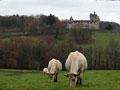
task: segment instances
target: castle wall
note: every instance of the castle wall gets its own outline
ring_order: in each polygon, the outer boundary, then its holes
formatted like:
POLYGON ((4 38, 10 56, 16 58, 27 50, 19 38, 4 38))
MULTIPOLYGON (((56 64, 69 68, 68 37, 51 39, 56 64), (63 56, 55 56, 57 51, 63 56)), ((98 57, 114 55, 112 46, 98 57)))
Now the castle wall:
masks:
POLYGON ((86 29, 84 28, 93 29, 99 29, 99 22, 87 22, 83 21, 85 22, 73 23, 75 22, 71 23, 70 23, 67 25, 68 29, 78 29, 82 28, 86 29))
POLYGON ((99 22, 100 20, 98 15, 96 13, 95 15, 95 11, 94 14, 90 14, 90 20, 73 20, 72 16, 70 19, 70 21, 67 26, 68 29, 74 29, 72 28, 78 29, 82 28, 95 29, 93 30, 99 29, 99 22))

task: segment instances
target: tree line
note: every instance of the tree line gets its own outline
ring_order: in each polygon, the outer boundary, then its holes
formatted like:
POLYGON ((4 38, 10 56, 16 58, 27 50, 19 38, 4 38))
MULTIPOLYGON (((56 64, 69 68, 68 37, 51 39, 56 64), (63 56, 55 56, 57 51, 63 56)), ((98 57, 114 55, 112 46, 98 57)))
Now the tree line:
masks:
POLYGON ((36 43, 37 44, 32 44, 30 39, 22 38, 10 39, 9 42, 6 42, 0 41, 0 68, 8 68, 25 69, 38 69, 42 70, 45 66, 46 68, 50 59, 51 60, 53 58, 60 60, 63 65, 63 70, 65 70, 65 69, 64 65, 68 55, 69 55, 70 52, 77 50, 83 53, 86 57, 88 61, 88 69, 93 70, 100 70, 109 69, 113 69, 115 70, 120 69, 120 49, 117 41, 113 40, 110 41, 108 45, 105 48, 101 47, 94 47, 94 46, 83 48, 74 44, 73 42, 67 41, 60 43, 54 42, 56 41, 52 38, 48 38, 46 37, 43 41, 43 39, 36 43))
MULTIPOLYGON (((23 32, 22 36, 23 35, 54 35, 57 39, 59 36, 60 35, 64 33, 66 33, 67 29, 66 31, 66 27, 67 23, 65 21, 59 20, 59 18, 54 15, 50 14, 51 15, 46 16, 48 15, 40 15, 39 17, 35 16, 24 16, 26 15, 21 16, 17 15, 9 16, 0 16, 0 32, 5 33, 18 32, 16 33, 23 32)), ((4 33, 3 35, 5 35, 4 33)))
MULTIPOLYGON (((34 43, 31 39, 18 37, 14 38, 10 38, 7 42, 0 40, 0 68, 7 68, 26 69, 38 69, 42 70, 45 67, 47 67, 49 61, 53 58, 55 58, 61 61, 63 65, 63 69, 65 70, 64 64, 70 52, 77 50, 83 53, 86 57, 88 61, 88 69, 92 69, 90 70, 97 69, 120 69, 120 50, 118 42, 114 40, 111 40, 106 48, 94 46, 84 48, 79 45, 85 43, 90 43, 94 40, 92 38, 92 34, 91 30, 85 29, 77 29, 67 30, 66 27, 67 22, 59 20, 56 16, 55 16, 51 14, 47 16, 46 15, 42 15, 38 17, 24 16, 15 15, 11 16, 0 16, 0 32, 7 32, 7 33, 14 32, 23 32, 22 36, 26 36, 25 35, 29 36, 44 35, 44 38, 40 38, 37 42, 34 43), (70 38, 61 42, 60 43, 58 39, 62 37, 62 35, 70 33, 70 38)), ((1 33, 0 34, 1 37, 1 33)))

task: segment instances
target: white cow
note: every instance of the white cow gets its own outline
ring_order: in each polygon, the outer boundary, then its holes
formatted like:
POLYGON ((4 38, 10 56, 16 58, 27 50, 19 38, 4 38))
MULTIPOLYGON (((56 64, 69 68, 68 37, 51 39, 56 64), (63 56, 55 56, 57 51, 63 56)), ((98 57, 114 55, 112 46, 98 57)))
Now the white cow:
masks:
POLYGON ((57 80, 58 72, 62 70, 62 65, 60 61, 55 59, 53 59, 49 61, 48 68, 48 73, 50 80, 50 82, 54 82, 52 81, 57 82, 57 80))
POLYGON ((44 75, 48 73, 48 68, 44 68, 43 71, 44 75))
POLYGON ((68 57, 65 64, 65 68, 67 69, 69 73, 65 75, 65 76, 69 78, 70 84, 70 86, 76 86, 76 83, 77 85, 80 81, 80 86, 82 84, 82 80, 83 72, 85 72, 85 70, 86 70, 88 65, 87 64, 87 60, 83 54, 77 51, 73 52, 71 52, 68 57))

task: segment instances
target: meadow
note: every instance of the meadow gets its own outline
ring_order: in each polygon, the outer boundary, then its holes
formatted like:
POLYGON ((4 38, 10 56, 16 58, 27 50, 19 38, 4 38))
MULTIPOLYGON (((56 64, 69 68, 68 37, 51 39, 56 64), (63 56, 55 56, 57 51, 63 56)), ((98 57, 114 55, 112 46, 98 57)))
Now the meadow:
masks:
POLYGON ((119 44, 120 46, 120 34, 109 32, 93 32, 92 36, 93 40, 94 41, 88 44, 86 44, 80 45, 84 47, 92 46, 96 46, 105 47, 109 44, 110 40, 116 40, 119 44))
MULTIPOLYGON (((91 43, 83 44, 77 44, 75 45, 79 45, 83 47, 96 46, 105 47, 109 44, 110 40, 114 40, 113 39, 117 41, 119 44, 120 46, 120 34, 109 32, 93 32, 92 37, 93 41, 91 43)), ((29 39, 34 43, 36 43, 41 40, 44 39, 48 38, 50 37, 46 36, 40 35, 42 36, 19 36, 16 38, 21 38, 25 39, 23 38, 29 39)), ((61 43, 71 40, 71 36, 69 34, 65 34, 61 36, 60 35, 59 39, 54 39, 54 36, 52 36, 53 38, 51 39, 58 43, 61 43)), ((0 39, 0 40, 7 41, 8 41, 12 38, 7 37, 9 38, 4 38, 0 39)), ((12 37, 15 38, 17 37, 12 37)))
POLYGON ((39 71, 26 70, 4 69, 0 69, 0 90, 120 90, 120 70, 88 70, 84 73, 83 79, 83 83, 80 87, 80 85, 78 85, 75 87, 69 87, 69 82, 67 78, 63 76, 68 72, 64 71, 60 72, 58 79, 58 82, 50 83, 49 84, 49 79, 47 75, 43 75, 42 71, 37 72, 39 71))

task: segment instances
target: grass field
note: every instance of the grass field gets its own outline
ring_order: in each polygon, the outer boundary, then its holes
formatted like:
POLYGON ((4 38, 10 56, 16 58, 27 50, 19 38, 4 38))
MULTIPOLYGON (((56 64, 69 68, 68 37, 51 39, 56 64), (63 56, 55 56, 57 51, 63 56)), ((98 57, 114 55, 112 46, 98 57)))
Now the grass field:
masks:
POLYGON ((110 32, 94 32, 92 36, 92 37, 94 41, 92 43, 86 44, 81 45, 84 47, 93 46, 97 46, 106 47, 109 43, 109 41, 113 39, 117 41, 118 41, 120 47, 120 34, 118 34, 110 32))
POLYGON ((0 69, 0 90, 120 90, 120 70, 112 71, 113 70, 108 71, 108 70, 103 71, 89 70, 84 73, 83 80, 83 84, 81 86, 79 85, 75 87, 69 87, 69 82, 67 78, 63 76, 68 72, 60 72, 57 83, 50 83, 49 84, 48 79, 49 81, 48 76, 42 74, 42 72, 38 72, 36 71, 32 72, 31 70, 10 70, 0 69))
MULTIPOLYGON (((113 33, 109 32, 94 32, 92 36, 93 40, 94 41, 88 44, 83 44, 80 46, 84 47, 93 46, 97 46, 106 47, 108 45, 109 41, 113 39, 117 41, 118 41, 118 42, 120 46, 120 34, 113 33)), ((33 41, 33 43, 35 43, 42 39, 46 37, 47 36, 20 36, 20 38, 25 38, 29 39, 33 41)), ((59 38, 61 39, 56 39, 56 42, 60 43, 66 41, 68 41, 70 38, 71 37, 67 34, 64 35, 59 38)), ((10 39, 8 38, 4 38, 1 40, 7 41, 10 39)), ((16 38, 15 36, 14 38, 16 38)))

